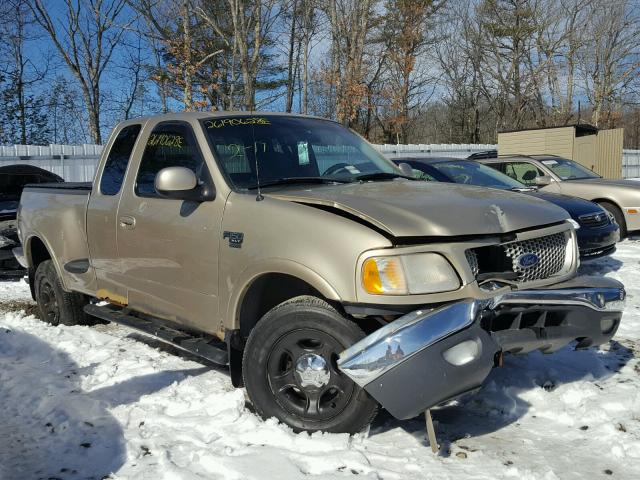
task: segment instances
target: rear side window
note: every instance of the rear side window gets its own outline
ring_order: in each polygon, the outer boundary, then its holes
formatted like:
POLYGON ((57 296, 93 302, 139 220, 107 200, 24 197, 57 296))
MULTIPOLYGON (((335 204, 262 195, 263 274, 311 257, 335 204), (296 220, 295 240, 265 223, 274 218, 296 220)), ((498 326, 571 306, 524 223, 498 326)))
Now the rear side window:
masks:
POLYGON ((100 192, 104 195, 112 196, 118 194, 122 185, 131 154, 142 125, 137 124, 124 127, 118 134, 112 146, 105 164, 100 183, 100 192))
POLYGON ((147 197, 158 197, 155 188, 155 178, 158 172, 164 168, 171 167, 183 167, 191 169, 200 178, 203 161, 191 128, 188 124, 177 122, 164 122, 156 126, 150 135, 145 148, 136 180, 135 192, 138 196, 147 197))

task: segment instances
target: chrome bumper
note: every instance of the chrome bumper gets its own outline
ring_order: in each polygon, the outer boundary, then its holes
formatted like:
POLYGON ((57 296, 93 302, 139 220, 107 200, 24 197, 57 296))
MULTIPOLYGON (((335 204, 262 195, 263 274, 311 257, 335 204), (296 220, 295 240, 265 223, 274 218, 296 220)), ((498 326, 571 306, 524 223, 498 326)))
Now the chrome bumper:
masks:
POLYGON ((580 277, 549 289, 514 291, 484 301, 466 300, 429 310, 416 310, 388 324, 341 353, 338 362, 339 368, 356 383, 365 389, 397 418, 409 418, 429 407, 479 387, 496 363, 496 354, 503 352, 524 353, 537 349, 550 353, 574 340, 578 340, 578 348, 601 344, 611 338, 617 329, 624 306, 625 292, 623 285, 612 279, 600 277, 580 277))

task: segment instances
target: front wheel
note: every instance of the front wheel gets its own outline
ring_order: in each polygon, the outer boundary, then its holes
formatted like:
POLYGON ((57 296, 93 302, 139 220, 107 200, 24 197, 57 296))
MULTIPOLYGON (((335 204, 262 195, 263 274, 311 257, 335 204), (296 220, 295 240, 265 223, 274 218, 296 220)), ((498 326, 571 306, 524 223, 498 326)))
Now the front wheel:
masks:
POLYGON ((378 410, 378 403, 337 368, 337 360, 340 352, 364 337, 362 330, 354 323, 346 319, 324 301, 315 297, 301 296, 283 303, 269 311, 258 323, 251 333, 245 348, 243 360, 243 375, 248 394, 257 412, 264 418, 275 417, 297 431, 319 431, 357 433, 371 423, 378 410))

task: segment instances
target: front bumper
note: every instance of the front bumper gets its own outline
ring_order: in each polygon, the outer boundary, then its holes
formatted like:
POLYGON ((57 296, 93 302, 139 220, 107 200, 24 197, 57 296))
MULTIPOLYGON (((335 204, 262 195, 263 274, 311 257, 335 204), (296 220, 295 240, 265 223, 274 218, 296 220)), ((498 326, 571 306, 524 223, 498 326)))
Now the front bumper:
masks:
POLYGON ((597 228, 581 227, 577 232, 577 238, 580 256, 581 260, 589 260, 612 254, 615 250, 616 243, 620 240, 620 231, 619 227, 614 221, 602 228, 597 228))
POLYGON ((624 306, 625 292, 623 285, 613 279, 584 276, 546 289, 513 291, 488 300, 466 300, 429 310, 419 310, 408 314, 383 327, 341 353, 338 363, 339 368, 356 383, 362 387, 395 417, 401 419, 411 418, 428 408, 480 387, 494 366, 498 365, 500 354, 504 352, 521 354, 536 350, 551 353, 576 340, 576 349, 606 343, 617 331, 624 306))

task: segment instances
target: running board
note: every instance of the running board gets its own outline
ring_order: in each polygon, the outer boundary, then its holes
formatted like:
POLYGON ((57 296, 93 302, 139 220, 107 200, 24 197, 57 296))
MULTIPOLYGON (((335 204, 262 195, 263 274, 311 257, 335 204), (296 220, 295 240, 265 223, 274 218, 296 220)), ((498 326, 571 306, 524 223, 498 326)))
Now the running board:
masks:
POLYGON ((157 320, 147 316, 143 317, 137 316, 119 307, 112 305, 100 306, 88 303, 84 308, 85 313, 103 320, 123 325, 138 330, 200 357, 221 365, 228 365, 228 354, 226 345, 216 337, 206 334, 196 335, 164 325, 161 320, 157 320))

